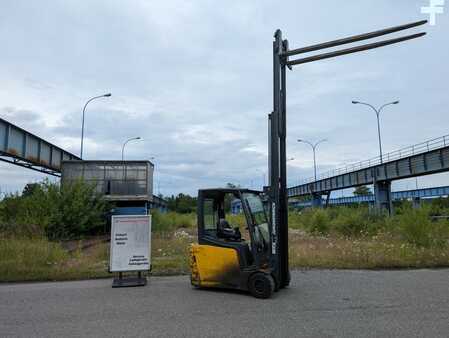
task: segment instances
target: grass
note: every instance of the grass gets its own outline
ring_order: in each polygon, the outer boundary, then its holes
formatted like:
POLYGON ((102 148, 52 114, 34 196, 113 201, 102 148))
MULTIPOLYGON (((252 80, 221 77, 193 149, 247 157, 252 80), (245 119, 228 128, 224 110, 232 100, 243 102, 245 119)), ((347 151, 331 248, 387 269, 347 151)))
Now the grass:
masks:
POLYGON ((156 211, 152 213, 152 232, 170 231, 174 231, 180 228, 192 228, 196 226, 196 214, 191 213, 189 214, 182 214, 174 212, 162 213, 156 211))
MULTIPOLYGON (((449 223, 447 219, 433 219, 433 216, 439 215, 432 206, 426 205, 416 209, 407 205, 398 209, 395 215, 391 217, 387 217, 383 214, 378 214, 365 207, 352 208, 348 207, 309 209, 302 212, 291 212, 289 220, 290 228, 302 230, 310 234, 321 236, 343 237, 350 238, 363 238, 375 236, 379 234, 387 234, 396 239, 415 246, 429 248, 446 246, 449 238, 449 223)), ((449 209, 442 211, 445 215, 449 214, 449 209)))
MULTIPOLYGON (((389 236, 358 239, 339 237, 310 235, 297 230, 292 230, 289 236, 290 250, 290 265, 292 269, 319 268, 366 269, 401 268, 422 268, 449 267, 449 248, 428 248, 420 247, 400 241, 389 236)), ((82 251, 82 241, 79 241, 79 249, 68 252, 60 243, 53 243, 46 240, 9 240, 1 239, 0 244, 0 281, 33 281, 68 280, 112 277, 108 271, 109 253, 109 243, 101 242, 82 251)), ((189 244, 197 240, 193 230, 189 229, 170 232, 162 232, 153 234, 152 245, 152 275, 173 275, 189 273, 188 256, 189 244)))
POLYGON ((289 254, 291 267, 296 268, 320 268, 343 269, 383 269, 406 268, 426 268, 449 267, 449 252, 448 248, 431 248, 419 247, 396 239, 389 236, 376 236, 369 238, 353 239, 345 237, 315 236, 304 234, 300 235, 290 235, 290 249, 289 254))
POLYGON ((170 233, 165 232, 154 235, 152 241, 152 273, 156 275, 166 275, 185 274, 189 273, 189 257, 188 255, 189 245, 195 241, 196 243, 196 236, 193 231, 180 230, 170 233))
MULTIPOLYGON (((290 217, 289 250, 291 269, 318 268, 378 269, 393 268, 424 268, 449 267, 448 223, 444 221, 431 221, 428 210, 409 210, 390 219, 370 214, 364 209, 345 209, 339 210, 318 210, 301 213, 292 213, 290 217)), ((112 277, 108 271, 109 257, 109 244, 106 237, 66 242, 53 242, 41 237, 29 238, 0 237, 0 282, 20 281, 67 280, 112 277)), ((170 213, 153 215, 152 252, 152 275, 189 274, 188 255, 189 244, 196 241, 196 216, 192 214, 182 214, 170 213)), ((242 215, 230 216, 229 222, 243 229, 245 220, 242 215)))
POLYGON ((96 246, 85 252, 78 250, 71 252, 68 251, 59 243, 50 242, 45 239, 0 239, 0 281, 18 281, 41 280, 67 280, 85 278, 105 277, 108 275, 106 261, 107 253, 103 245, 96 246))
MULTIPOLYGON (((0 242, 0 282, 25 281, 36 281, 69 280, 99 278, 113 276, 108 272, 109 260, 109 242, 98 241, 93 245, 83 249, 84 240, 76 241, 75 245, 79 247, 69 251, 63 243, 50 242, 45 239, 8 239, 2 238, 0 242)), ((188 251, 189 245, 194 239, 191 235, 184 231, 153 233, 152 242, 152 274, 157 275, 165 275, 184 274, 188 273, 188 251)))

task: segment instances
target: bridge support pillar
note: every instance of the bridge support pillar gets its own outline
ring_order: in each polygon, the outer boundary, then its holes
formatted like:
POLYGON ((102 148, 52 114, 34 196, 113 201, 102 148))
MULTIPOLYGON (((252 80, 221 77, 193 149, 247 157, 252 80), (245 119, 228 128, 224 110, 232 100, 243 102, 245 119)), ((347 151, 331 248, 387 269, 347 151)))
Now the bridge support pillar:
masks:
POLYGON ((320 194, 314 194, 316 193, 312 194, 312 207, 322 207, 322 195, 320 194))
POLYGON ((391 181, 379 181, 374 184, 375 202, 376 208, 380 211, 387 211, 390 215, 393 213, 393 209, 391 193, 391 181))
POLYGON ((413 200, 413 208, 419 208, 421 205, 421 199, 418 197, 414 197, 413 200))

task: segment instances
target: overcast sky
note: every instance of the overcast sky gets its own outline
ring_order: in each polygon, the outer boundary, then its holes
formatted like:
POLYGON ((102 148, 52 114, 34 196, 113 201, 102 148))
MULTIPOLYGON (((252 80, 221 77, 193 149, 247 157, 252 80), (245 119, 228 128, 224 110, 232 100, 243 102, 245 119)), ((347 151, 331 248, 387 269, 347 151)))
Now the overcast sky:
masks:
MULTIPOLYGON (((260 188, 267 165, 267 114, 272 108, 272 43, 274 31, 279 27, 294 48, 428 18, 419 9, 428 5, 429 0, 303 1, 111 1, 37 1, 3 0, 0 13, 0 117, 20 126, 75 154, 79 154, 82 107, 90 97, 109 92, 113 97, 93 101, 87 108, 84 159, 120 159, 122 143, 129 137, 140 136, 144 140, 128 143, 125 159, 148 159, 155 156, 155 191, 165 195, 182 192, 194 194, 198 188, 222 186, 228 182, 260 188)), ((317 155, 320 172, 379 155, 375 113, 364 106, 350 104, 354 98, 377 106, 400 98, 401 104, 386 108, 381 118, 384 151, 388 152, 449 133, 448 94, 447 84, 449 51, 448 36, 449 21, 447 13, 437 16, 436 25, 413 30, 429 32, 426 37, 389 47, 301 66, 288 73, 288 156, 296 159, 289 162, 288 173, 290 185, 313 174, 311 148, 296 142, 299 137, 313 142, 326 137, 329 141, 320 146, 317 155)), ((39 173, 2 163, 0 167, 0 188, 3 193, 21 190, 25 183, 43 179, 39 173)), ((449 185, 448 174, 418 179, 420 187, 449 185)), ((394 190, 415 188, 415 179, 394 183, 394 190)))

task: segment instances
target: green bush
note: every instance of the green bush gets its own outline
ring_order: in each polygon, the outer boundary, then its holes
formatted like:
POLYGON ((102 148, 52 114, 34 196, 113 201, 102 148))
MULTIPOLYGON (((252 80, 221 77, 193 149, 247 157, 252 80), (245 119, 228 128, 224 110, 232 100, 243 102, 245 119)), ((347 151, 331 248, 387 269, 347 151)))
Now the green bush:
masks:
POLYGON ((102 197, 95 192, 95 187, 80 181, 62 187, 46 180, 38 184, 34 184, 32 189, 25 190, 23 195, 14 194, 6 197, 0 203, 0 232, 8 236, 27 237, 40 237, 45 235, 50 239, 66 239, 102 233, 105 223, 106 204, 102 197))
POLYGON ((304 219, 303 212, 295 211, 296 210, 291 210, 290 209, 288 218, 289 224, 289 228, 295 229, 299 229, 306 230, 306 228, 303 221, 304 219))
POLYGON ((323 235, 328 233, 330 229, 330 217, 329 213, 327 209, 318 208, 314 209, 311 208, 303 211, 299 218, 295 217, 294 220, 296 222, 295 226, 306 230, 314 234, 321 234, 323 235))
POLYGON ((38 213, 35 218, 30 215, 30 209, 38 209, 31 206, 35 203, 29 199, 23 199, 17 194, 16 194, 5 197, 0 203, 0 233, 4 235, 16 237, 24 237, 28 238, 37 237, 41 237, 45 235, 45 227, 48 222, 44 212, 38 213))
POLYGON ((106 203, 101 195, 95 192, 95 187, 80 181, 65 185, 61 188, 53 186, 48 190, 50 194, 49 198, 55 202, 54 208, 50 209, 51 214, 50 221, 46 229, 47 236, 51 239, 58 238, 69 238, 103 233, 105 225, 106 203))
POLYGON ((417 246, 424 247, 441 247, 446 245, 449 237, 449 223, 445 220, 432 220, 431 215, 432 209, 429 205, 425 205, 419 208, 414 208, 406 207, 400 210, 397 215, 394 216, 388 221, 392 228, 396 230, 401 237, 408 242, 417 246))
POLYGON ((312 216, 310 220, 310 224, 308 226, 310 232, 320 234, 328 234, 330 230, 331 223, 331 219, 329 214, 326 210, 320 209, 318 209, 312 216))
POLYGON ((181 228, 193 228, 196 224, 196 214, 192 213, 188 214, 180 214, 175 212, 161 213, 157 210, 151 211, 152 217, 152 231, 158 232, 163 231, 169 231, 181 228))
POLYGON ((350 208, 344 207, 333 208, 334 217, 332 217, 332 227, 337 233, 346 237, 369 235, 375 235, 382 229, 385 227, 385 216, 371 211, 365 207, 350 208))
MULTIPOLYGON (((196 213, 185 214, 174 212, 162 213, 156 210, 151 210, 152 218, 152 231, 158 232, 162 232, 175 230, 181 228, 187 228, 189 229, 196 228, 197 224, 197 217, 196 213)), ((225 217, 231 225, 240 227, 241 230, 246 227, 246 220, 243 214, 234 215, 230 214, 225 217)))
POLYGON ((430 210, 430 212, 432 216, 448 216, 449 214, 449 198, 444 198, 440 197, 440 198, 433 199, 430 203, 431 212, 430 210))
POLYGON ((370 211, 367 207, 361 206, 357 207, 341 207, 319 208, 313 208, 307 209, 301 212, 290 212, 289 217, 289 225, 291 228, 302 229, 314 234, 323 234, 334 233, 347 237, 369 235, 374 235, 385 228, 385 215, 381 215, 370 211))
POLYGON ((356 209, 352 209, 342 208, 337 214, 337 215, 333 221, 332 224, 336 232, 346 237, 359 236, 365 232, 367 232, 367 229, 369 220, 365 218, 365 214, 362 210, 356 209))
POLYGON ((230 215, 226 215, 226 218, 229 223, 232 227, 239 227, 240 229, 241 230, 246 228, 247 224, 244 214, 238 214, 234 215, 232 214, 228 214, 230 215))
POLYGON ((185 194, 181 193, 176 196, 173 195, 165 198, 167 202, 169 210, 175 212, 185 214, 193 213, 196 212, 197 200, 198 199, 187 194, 185 194))

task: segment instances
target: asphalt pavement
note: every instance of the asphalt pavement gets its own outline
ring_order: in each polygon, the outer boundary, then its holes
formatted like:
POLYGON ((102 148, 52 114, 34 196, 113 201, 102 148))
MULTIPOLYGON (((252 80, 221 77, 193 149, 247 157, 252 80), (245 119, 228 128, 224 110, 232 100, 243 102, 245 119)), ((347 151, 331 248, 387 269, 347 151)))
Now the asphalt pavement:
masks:
POLYGON ((12 284, 0 284, 0 337, 138 337, 230 337, 237 336, 260 337, 449 337, 449 270, 439 270, 366 271, 328 270, 293 271, 291 287, 274 294, 271 299, 265 300, 256 299, 244 293, 214 290, 198 290, 191 287, 187 276, 169 277, 150 277, 147 287, 123 288, 111 288, 111 280, 106 279, 85 281, 12 284))

